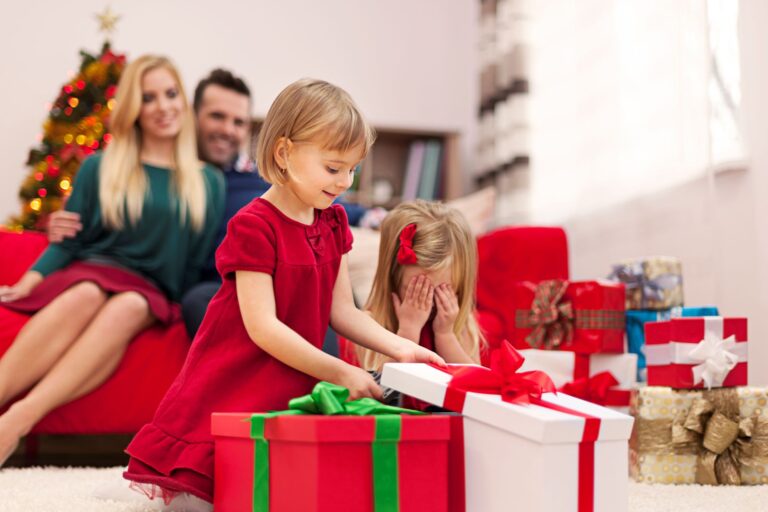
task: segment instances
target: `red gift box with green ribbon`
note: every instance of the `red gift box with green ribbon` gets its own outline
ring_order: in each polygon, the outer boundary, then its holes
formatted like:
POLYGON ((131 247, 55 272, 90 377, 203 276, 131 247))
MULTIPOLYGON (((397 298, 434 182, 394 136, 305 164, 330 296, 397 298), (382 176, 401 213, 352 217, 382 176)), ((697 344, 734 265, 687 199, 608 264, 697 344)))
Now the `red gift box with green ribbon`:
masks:
POLYGON ((287 411, 264 413, 213 413, 211 430, 215 440, 214 504, 216 512, 318 512, 346 510, 364 512, 441 512, 448 509, 448 447, 450 436, 450 416, 422 415, 417 412, 384 405, 372 399, 363 399, 347 402, 348 390, 328 383, 319 383, 310 395, 293 399, 287 411))
POLYGON ((586 354, 597 353, 620 353, 624 351, 625 309, 625 292, 623 284, 600 280, 571 282, 563 280, 549 280, 537 283, 525 281, 517 283, 512 291, 515 314, 515 326, 511 340, 516 348, 524 349, 531 348, 563 350, 586 354))

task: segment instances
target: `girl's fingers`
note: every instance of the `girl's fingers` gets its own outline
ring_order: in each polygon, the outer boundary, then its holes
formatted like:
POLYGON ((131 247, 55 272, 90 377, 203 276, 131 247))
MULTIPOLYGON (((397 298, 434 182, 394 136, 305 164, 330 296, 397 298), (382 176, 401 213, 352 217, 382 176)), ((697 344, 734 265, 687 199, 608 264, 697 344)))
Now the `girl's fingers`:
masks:
POLYGON ((368 390, 370 394, 371 397, 377 400, 381 400, 383 396, 383 391, 381 387, 374 382, 370 385, 368 390))
POLYGON ((411 300, 416 303, 420 300, 422 291, 424 286, 424 281, 423 276, 419 275, 419 276, 413 278, 415 281, 413 295, 411 300))
POLYGON ((433 286, 429 286, 428 292, 426 297, 423 303, 422 304, 422 308, 426 310, 431 310, 434 298, 434 291, 435 291, 433 286))
POLYGON ((435 304, 439 312, 441 312, 445 310, 445 305, 443 296, 442 292, 439 288, 436 290, 435 297, 435 304))
POLYGON ((414 296, 416 283, 416 276, 409 281, 406 291, 405 298, 404 300, 407 302, 412 301, 414 296))
POLYGON ((427 356, 427 362, 429 362, 435 364, 439 366, 445 366, 446 364, 445 360, 437 354, 433 352, 429 351, 428 355, 427 356))
POLYGON ((431 282, 427 279, 423 277, 422 286, 420 293, 419 300, 421 304, 425 303, 432 287, 431 282))

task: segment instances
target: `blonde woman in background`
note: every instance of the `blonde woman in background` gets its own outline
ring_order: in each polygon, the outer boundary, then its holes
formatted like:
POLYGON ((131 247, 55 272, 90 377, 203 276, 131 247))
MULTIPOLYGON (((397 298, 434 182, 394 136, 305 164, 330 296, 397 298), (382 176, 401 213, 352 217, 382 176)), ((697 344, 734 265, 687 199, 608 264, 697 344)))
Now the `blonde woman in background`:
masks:
POLYGON ((52 409, 93 391, 113 373, 133 336, 155 323, 169 324, 180 316, 177 301, 184 290, 196 281, 199 270, 210 250, 223 209, 224 186, 221 174, 197 159, 193 114, 187 102, 178 71, 167 58, 147 55, 134 60, 125 70, 120 80, 110 126, 113 139, 107 150, 84 161, 65 209, 81 214, 82 230, 73 238, 51 245, 15 285, 0 287, 0 301, 11 310, 35 315, 22 328, 8 351, 0 359, 0 408, 26 389, 30 392, 0 416, 0 467, 6 461, 21 438, 52 409))
MULTIPOLYGON (((475 239, 464 216, 456 210, 440 203, 417 200, 401 204, 391 211, 382 223, 378 264, 370 296, 365 309, 374 319, 388 330, 436 352, 448 363, 479 363, 481 346, 484 342, 475 315, 475 299, 477 252, 475 239)), ((372 372, 380 372, 384 363, 389 360, 385 355, 358 345, 352 345, 346 340, 340 340, 342 358, 372 372)))

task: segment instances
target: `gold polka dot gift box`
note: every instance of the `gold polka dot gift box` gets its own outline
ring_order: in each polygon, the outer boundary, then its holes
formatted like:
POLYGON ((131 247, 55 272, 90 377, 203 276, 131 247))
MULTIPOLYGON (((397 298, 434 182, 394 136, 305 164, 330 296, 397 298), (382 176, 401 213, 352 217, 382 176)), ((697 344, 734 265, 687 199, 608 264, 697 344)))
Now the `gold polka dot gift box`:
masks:
POLYGON ((630 474, 635 480, 647 483, 729 485, 751 485, 768 483, 768 388, 751 387, 723 388, 708 390, 676 390, 671 388, 649 386, 633 391, 630 406, 635 422, 630 442, 630 474))

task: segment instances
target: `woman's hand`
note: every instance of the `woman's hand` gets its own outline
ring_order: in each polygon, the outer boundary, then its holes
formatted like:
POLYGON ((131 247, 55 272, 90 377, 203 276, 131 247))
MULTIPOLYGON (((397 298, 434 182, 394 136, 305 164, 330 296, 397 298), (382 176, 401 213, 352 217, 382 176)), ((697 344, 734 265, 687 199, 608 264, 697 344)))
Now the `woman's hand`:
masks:
POLYGON ((396 293, 391 294, 399 326, 398 333, 402 336, 413 339, 418 340, 419 333, 429 318, 433 306, 434 288, 428 278, 422 274, 412 278, 407 287, 404 297, 402 301, 396 293))
POLYGON ((455 321, 459 313, 458 299, 450 284, 446 283, 442 283, 435 288, 435 301, 437 313, 432 323, 433 330, 436 336, 449 334, 453 333, 455 321))
POLYGON ((341 373, 336 384, 340 385, 350 390, 349 401, 361 398, 370 397, 381 401, 383 392, 380 387, 369 373, 362 369, 351 365, 345 364, 345 368, 341 373))
POLYGON ((431 363, 442 366, 446 364, 443 358, 437 354, 417 344, 410 342, 404 344, 396 353, 394 359, 399 362, 414 362, 431 363))
POLYGON ((0 286, 0 302, 9 302, 21 299, 29 295, 31 292, 43 279, 42 275, 35 271, 27 271, 17 283, 11 286, 0 286))

